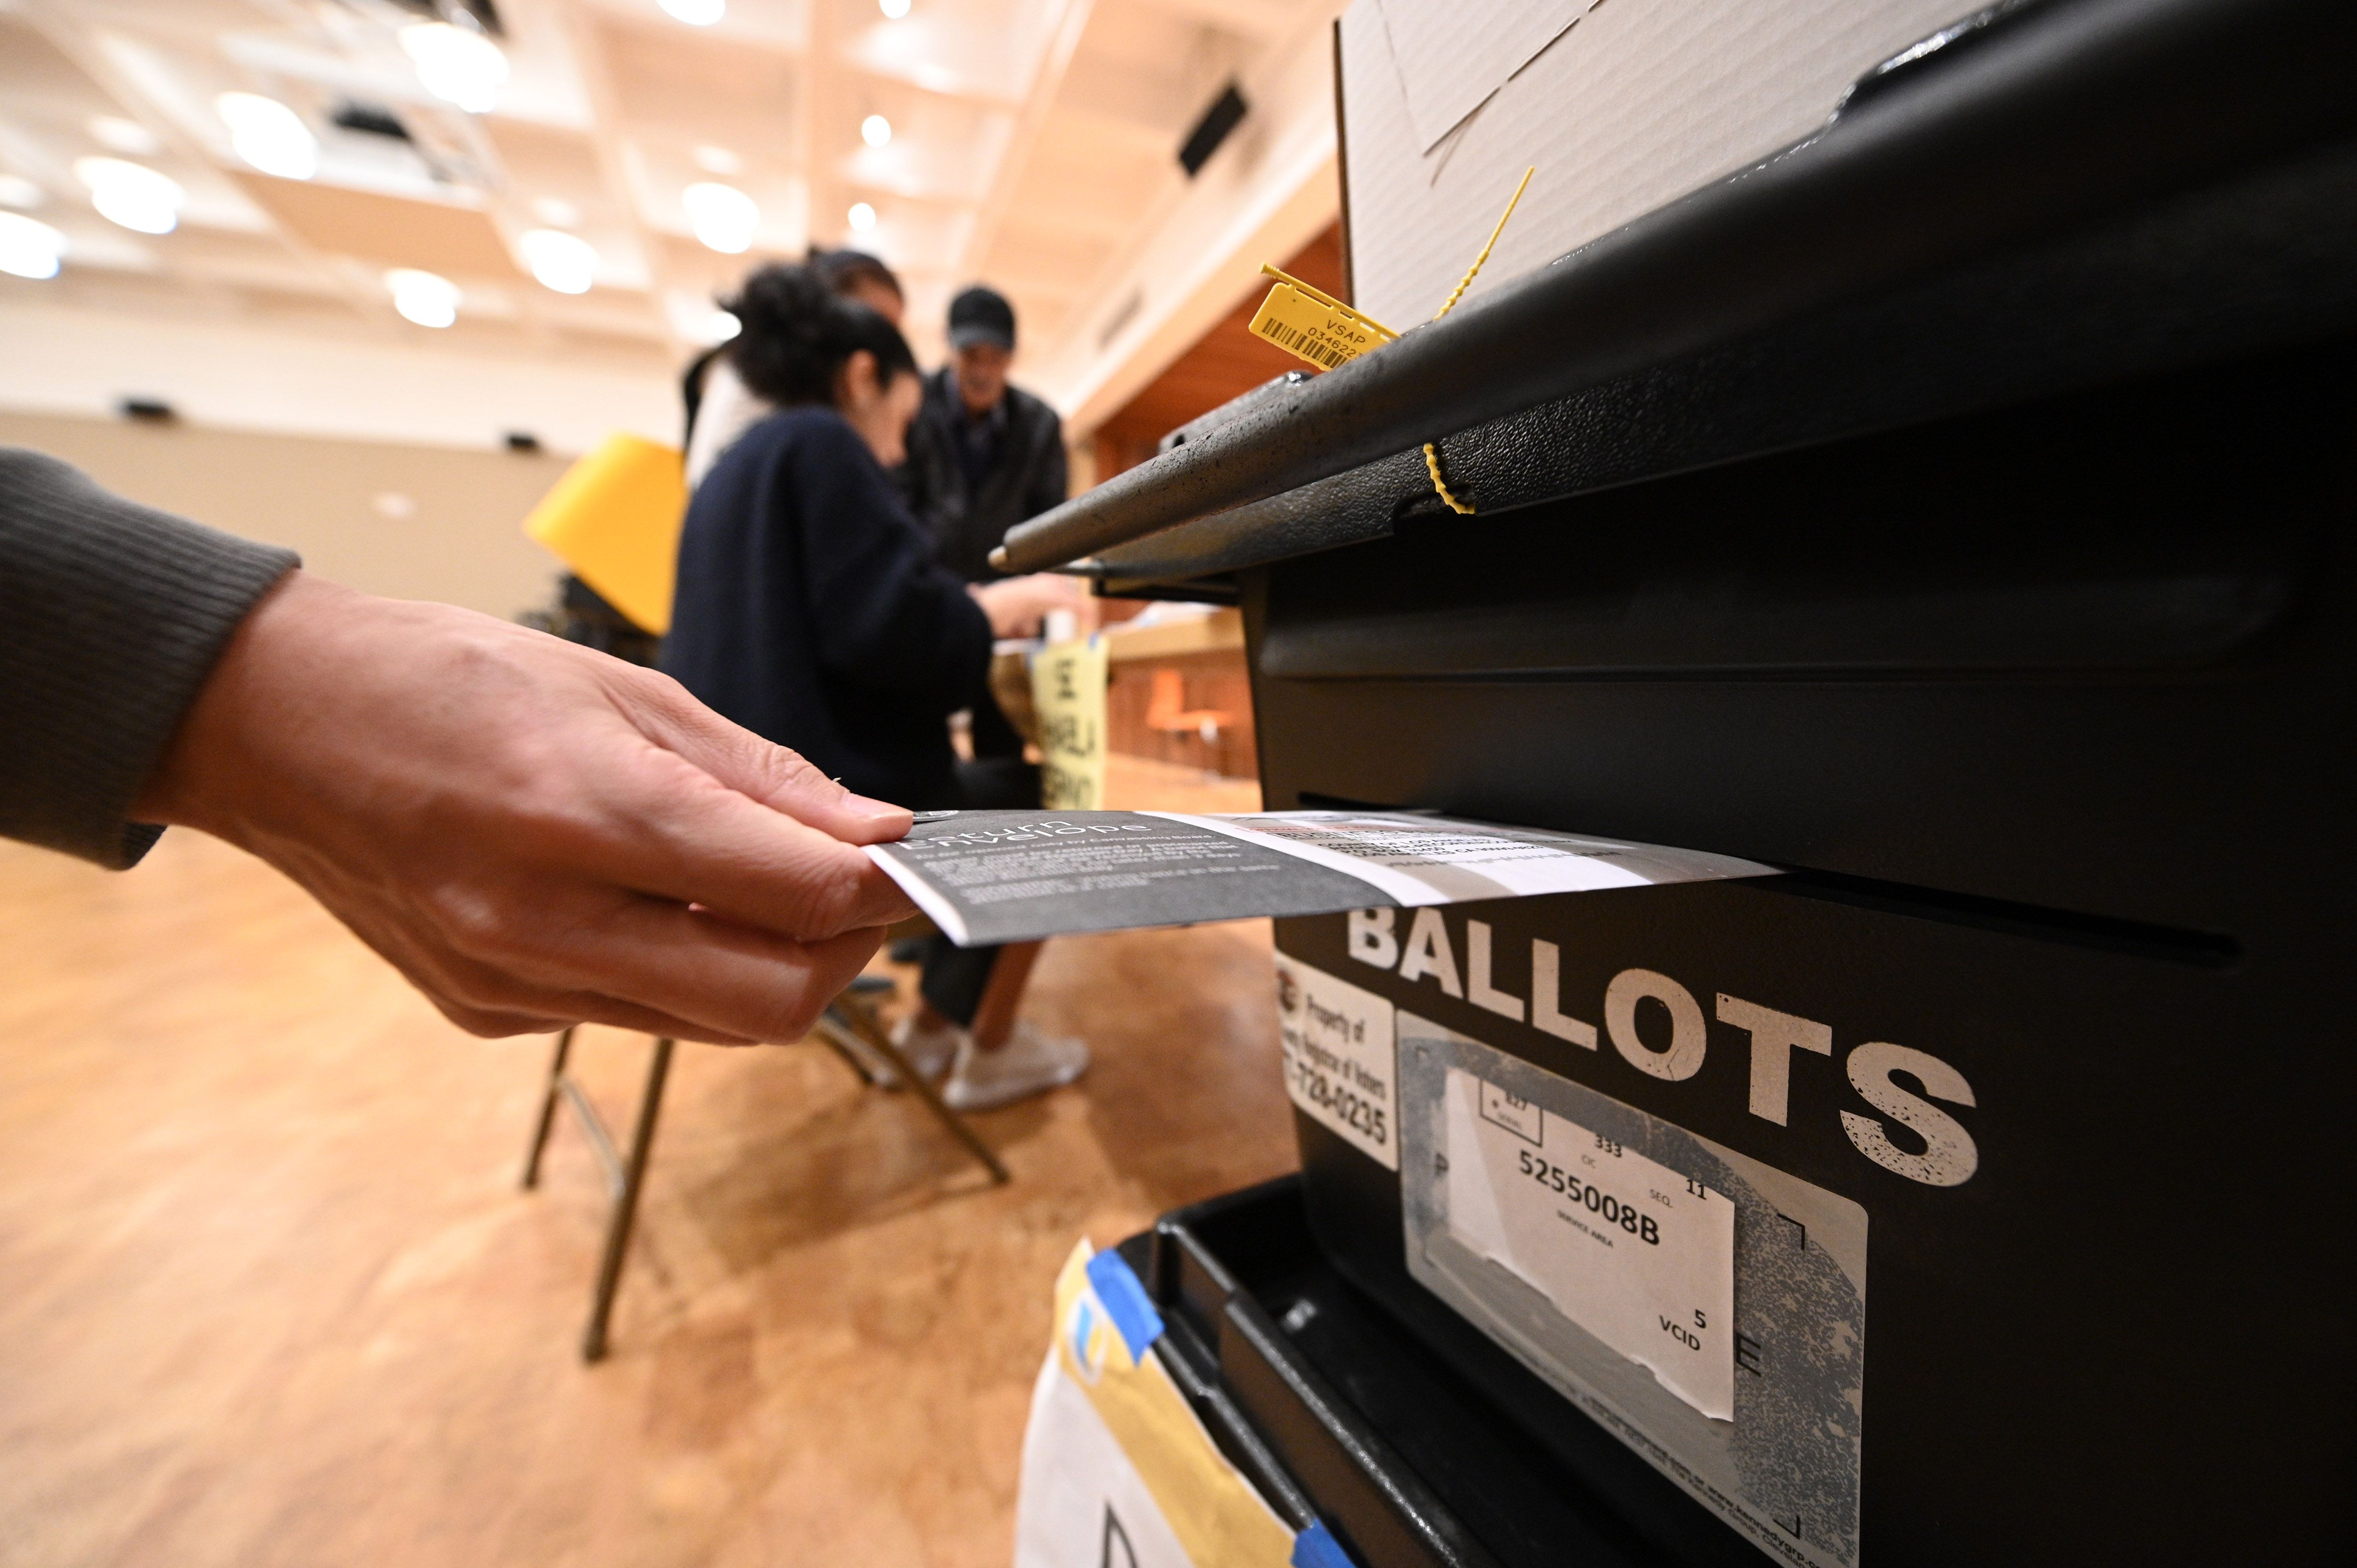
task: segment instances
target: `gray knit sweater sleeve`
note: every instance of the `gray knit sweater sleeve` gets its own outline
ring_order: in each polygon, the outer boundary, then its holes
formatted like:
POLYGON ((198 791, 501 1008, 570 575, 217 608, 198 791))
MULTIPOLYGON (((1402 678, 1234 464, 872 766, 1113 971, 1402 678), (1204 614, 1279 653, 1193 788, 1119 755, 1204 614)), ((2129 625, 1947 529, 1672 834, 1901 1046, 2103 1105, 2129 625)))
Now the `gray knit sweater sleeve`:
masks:
POLYGON ((0 835, 56 848, 119 870, 137 862, 162 830, 127 821, 132 804, 237 625, 264 592, 298 563, 293 553, 236 538, 114 497, 64 462, 27 450, 0 446, 0 835))

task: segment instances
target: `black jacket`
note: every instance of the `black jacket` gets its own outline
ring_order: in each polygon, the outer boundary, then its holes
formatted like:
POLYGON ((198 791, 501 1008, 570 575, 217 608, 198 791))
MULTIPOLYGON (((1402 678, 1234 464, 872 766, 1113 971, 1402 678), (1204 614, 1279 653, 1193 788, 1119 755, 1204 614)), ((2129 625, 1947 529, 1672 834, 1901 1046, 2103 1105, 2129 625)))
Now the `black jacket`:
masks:
POLYGON ((908 459, 899 475, 910 508, 934 540, 938 561, 967 582, 986 582, 1002 575, 988 565, 987 556, 1013 526, 1066 500, 1068 476, 1060 417, 1044 401, 1009 385, 1005 394, 1006 426, 996 463, 975 492, 970 494, 961 455, 961 435, 966 420, 952 369, 946 367, 927 378, 923 403, 908 433, 908 459))
POLYGON ((931 545, 859 435, 833 410, 808 406, 785 409, 759 422, 726 451, 694 494, 682 535, 672 622, 661 665, 715 711, 803 757, 857 792, 920 809, 958 804, 946 715, 972 704, 985 687, 993 642, 988 619, 958 578, 933 562, 931 545))

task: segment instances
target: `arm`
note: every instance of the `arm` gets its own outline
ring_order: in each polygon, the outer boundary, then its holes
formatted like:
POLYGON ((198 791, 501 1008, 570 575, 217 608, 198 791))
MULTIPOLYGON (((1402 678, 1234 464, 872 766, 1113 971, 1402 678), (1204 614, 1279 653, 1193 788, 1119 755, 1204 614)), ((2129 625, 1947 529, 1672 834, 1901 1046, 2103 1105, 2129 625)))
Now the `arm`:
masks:
MULTIPOLYGON (((449 607, 378 600, 286 569, 289 559, 151 512, 118 525, 103 514, 117 503, 59 464, 29 470, 48 484, 70 475, 79 511, 35 514, 66 533, 92 575, 70 588, 100 644, 119 611, 140 608, 140 585, 104 575, 111 527, 150 540, 154 597, 205 603, 219 636, 203 659, 174 662, 162 677, 83 682, 78 694, 96 723, 158 737, 145 770, 122 786, 120 811, 96 794, 115 773, 95 767, 49 793, 92 795, 47 809, 80 832, 81 854, 124 865, 155 835, 123 820, 195 826, 246 848, 293 877, 470 1032, 505 1035, 588 1021, 704 1040, 793 1039, 877 948, 880 925, 909 912, 905 898, 855 845, 899 837, 909 814, 849 794, 791 753, 717 718, 667 678, 550 637, 449 607), (226 560, 265 578, 246 603, 227 610, 226 560)), ((0 544, 10 599, 24 594, 20 469, 0 465, 0 544)), ((15 758, 5 766, 13 836, 25 788, 15 758)), ((53 557, 37 544, 28 558, 55 578, 53 557)))
POLYGON ((1081 610, 1088 596, 1077 579, 1052 574, 1037 574, 968 586, 968 592, 987 614, 995 635, 1005 639, 1039 636, 1043 617, 1053 610, 1081 610))

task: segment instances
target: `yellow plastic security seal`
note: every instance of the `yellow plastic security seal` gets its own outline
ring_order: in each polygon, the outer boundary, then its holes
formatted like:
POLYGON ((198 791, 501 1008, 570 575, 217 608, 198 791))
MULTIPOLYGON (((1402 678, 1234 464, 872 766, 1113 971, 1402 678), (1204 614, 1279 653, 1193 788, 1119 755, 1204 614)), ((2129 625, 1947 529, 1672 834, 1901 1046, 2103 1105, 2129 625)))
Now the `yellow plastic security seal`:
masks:
MULTIPOLYGON (((1327 371, 1398 338, 1399 334, 1359 311, 1271 265, 1264 264, 1261 273, 1277 280, 1250 323, 1249 330, 1301 359, 1327 371)), ((1529 166, 1476 259, 1433 317, 1437 321, 1455 306, 1481 270, 1536 170, 1529 166)), ((1435 491, 1454 512, 1471 515, 1475 507, 1456 498, 1447 484, 1437 443, 1426 443, 1423 450, 1435 491)))
MULTIPOLYGON (((1433 318, 1438 320, 1452 309, 1481 270, 1535 171, 1534 166, 1529 166, 1480 253, 1433 318)), ((1426 442, 1424 448, 1427 469, 1438 497, 1453 510, 1460 514, 1473 514, 1475 507, 1455 497, 1446 483, 1438 444, 1426 442)))
POLYGON ((1271 265, 1263 264, 1262 273, 1277 280, 1251 322, 1249 330, 1297 357, 1328 370, 1396 338, 1398 334, 1360 312, 1271 265))
POLYGON ((643 629, 659 636, 670 624, 679 541, 687 499, 682 456, 676 449, 636 435, 616 433, 574 464, 533 509, 522 524, 526 534, 558 556, 585 583, 643 629))

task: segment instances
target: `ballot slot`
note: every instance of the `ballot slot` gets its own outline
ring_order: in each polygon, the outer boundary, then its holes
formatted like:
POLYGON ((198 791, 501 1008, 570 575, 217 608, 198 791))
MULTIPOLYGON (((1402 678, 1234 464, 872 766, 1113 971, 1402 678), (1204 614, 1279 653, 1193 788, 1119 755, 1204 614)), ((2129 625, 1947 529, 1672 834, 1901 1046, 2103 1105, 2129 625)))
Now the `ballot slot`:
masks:
MULTIPOLYGON (((1775 878, 1758 878, 1752 885, 1761 890, 2023 938, 2208 969, 2229 968, 2244 961, 2243 945, 2233 934, 2189 929, 1835 873, 1787 865, 1775 878)), ((1298 797, 1303 809, 1395 814, 1418 810, 1304 791, 1298 797)), ((1280 956, 1280 1001, 1285 995, 1280 956)))
MULTIPOLYGON (((1836 873, 1786 865, 1776 877, 1757 879, 1752 885, 1761 890, 2025 938, 2210 969, 2229 968, 2244 960, 2243 944, 2229 933, 2180 929, 1836 873)), ((1303 791, 1297 797, 1303 809, 1395 814, 1422 809, 1303 791)))

